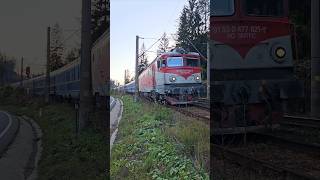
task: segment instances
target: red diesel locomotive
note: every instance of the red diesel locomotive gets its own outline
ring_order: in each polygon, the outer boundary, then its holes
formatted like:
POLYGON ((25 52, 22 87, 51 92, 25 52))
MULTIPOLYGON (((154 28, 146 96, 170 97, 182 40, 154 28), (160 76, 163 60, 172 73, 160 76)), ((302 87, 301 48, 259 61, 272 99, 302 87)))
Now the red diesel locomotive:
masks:
POLYGON ((214 111, 212 117, 216 133, 239 132, 245 127, 257 127, 260 125, 275 123, 281 119, 284 109, 284 102, 296 98, 303 97, 303 83, 295 79, 293 69, 293 29, 288 17, 288 0, 211 0, 210 5, 211 12, 210 19, 210 53, 211 65, 210 69, 212 78, 211 83, 211 100, 214 111))
POLYGON ((202 88, 201 78, 200 55, 197 53, 187 53, 182 49, 177 48, 171 51, 172 52, 163 53, 156 58, 139 76, 139 92, 145 96, 149 96, 156 101, 159 101, 164 103, 168 102, 168 103, 173 105, 180 104, 187 104, 193 102, 199 94, 201 86, 202 88))

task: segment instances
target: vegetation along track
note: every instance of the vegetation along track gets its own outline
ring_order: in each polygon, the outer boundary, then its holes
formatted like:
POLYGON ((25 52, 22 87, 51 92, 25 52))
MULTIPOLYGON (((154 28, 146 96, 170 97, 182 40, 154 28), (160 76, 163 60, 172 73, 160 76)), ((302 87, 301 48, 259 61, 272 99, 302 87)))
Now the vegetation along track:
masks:
MULTIPOLYGON (((200 107, 196 105, 193 104, 189 105, 174 105, 176 106, 170 105, 164 105, 167 107, 183 114, 188 116, 193 117, 204 122, 208 124, 210 123, 210 111, 209 107, 208 109, 201 107, 200 107)), ((150 102, 153 102, 153 100, 149 98, 142 96, 140 96, 142 100, 150 102)))

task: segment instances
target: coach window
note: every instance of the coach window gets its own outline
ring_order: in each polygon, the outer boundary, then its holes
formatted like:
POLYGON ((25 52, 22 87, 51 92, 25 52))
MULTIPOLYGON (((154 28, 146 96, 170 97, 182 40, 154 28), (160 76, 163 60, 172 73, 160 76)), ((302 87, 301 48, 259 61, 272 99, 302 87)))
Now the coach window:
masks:
POLYGON ((284 4, 283 0, 246 0, 246 4, 245 5, 246 9, 246 13, 251 16, 272 16, 279 17, 284 16, 284 4))
POLYGON ((211 16, 229 16, 233 15, 235 10, 234 9, 234 0, 211 0, 210 5, 210 10, 211 16))

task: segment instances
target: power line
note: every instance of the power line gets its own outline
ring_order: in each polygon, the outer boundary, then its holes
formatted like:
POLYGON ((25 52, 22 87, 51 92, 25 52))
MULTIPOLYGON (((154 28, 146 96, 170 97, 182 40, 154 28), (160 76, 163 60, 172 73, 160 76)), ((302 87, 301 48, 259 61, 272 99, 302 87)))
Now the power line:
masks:
POLYGON ((75 35, 78 31, 79 33, 80 29, 75 30, 71 35, 70 34, 67 38, 66 37, 62 43, 64 43, 72 37, 74 36, 72 35, 75 35))
POLYGON ((185 37, 196 51, 206 60, 208 59, 204 56, 203 55, 196 47, 190 40, 187 36, 185 37))
MULTIPOLYGON (((75 35, 78 31, 79 33, 80 29, 78 29, 75 31, 62 41, 62 45, 63 44, 72 37, 74 36, 72 35, 75 35)), ((58 48, 62 48, 62 46, 56 46, 58 47, 54 47, 56 48, 51 51, 54 51, 58 49, 58 48)))
POLYGON ((141 39, 156 39, 158 38, 150 37, 138 37, 141 39))
POLYGON ((148 49, 143 52, 142 53, 142 54, 137 57, 140 58, 142 56, 148 51, 158 42, 162 39, 163 36, 161 36, 156 42, 151 45, 148 49))

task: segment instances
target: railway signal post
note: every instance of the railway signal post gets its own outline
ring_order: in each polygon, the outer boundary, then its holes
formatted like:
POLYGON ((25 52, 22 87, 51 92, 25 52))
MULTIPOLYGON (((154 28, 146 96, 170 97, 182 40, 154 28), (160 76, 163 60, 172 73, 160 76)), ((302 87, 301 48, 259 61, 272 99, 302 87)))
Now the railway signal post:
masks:
POLYGON ((138 71, 138 67, 139 51, 139 36, 136 36, 136 57, 135 72, 135 97, 134 101, 137 102, 138 94, 138 89, 139 91, 138 85, 139 87, 138 76, 139 76, 138 71))
POLYGON ((81 47, 81 51, 80 74, 80 97, 79 118, 79 122, 78 126, 80 132, 82 130, 87 126, 88 122, 89 118, 89 114, 91 110, 92 103, 91 86, 91 30, 91 0, 82 0, 82 20, 81 47))
POLYGON ((319 0, 312 0, 311 3, 311 112, 312 116, 319 117, 320 117, 320 86, 320 50, 319 52, 320 46, 320 15, 320 4, 319 0))

